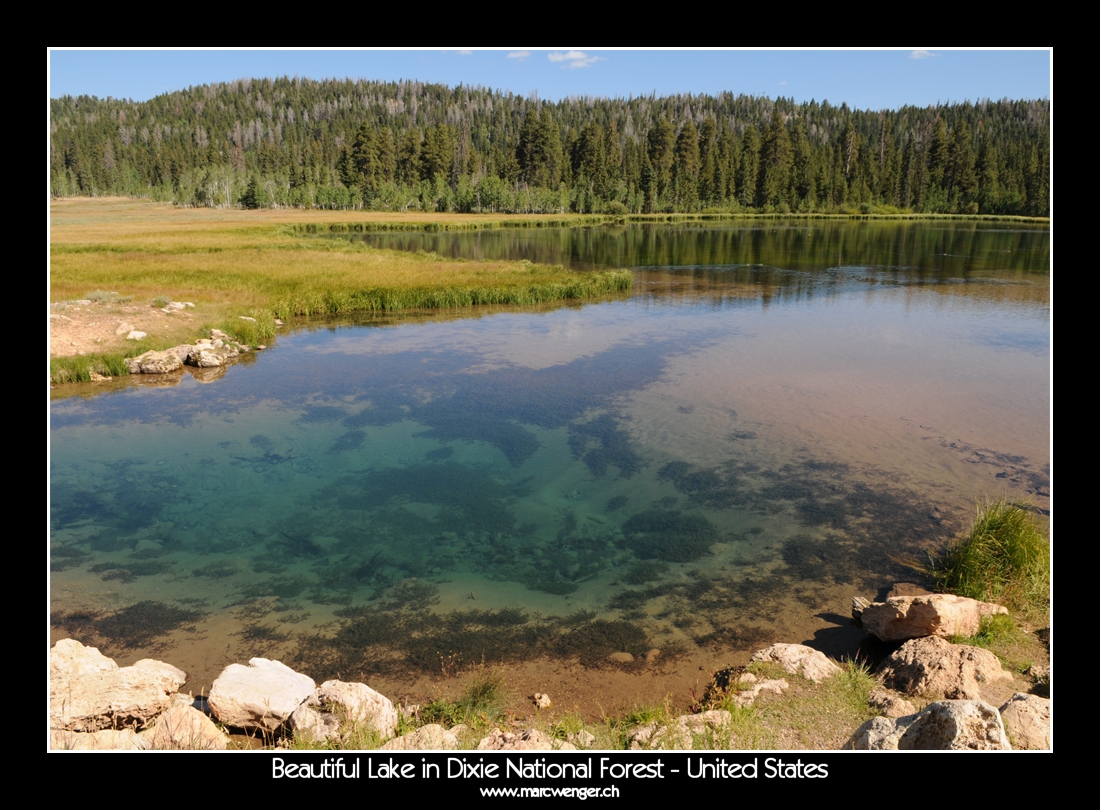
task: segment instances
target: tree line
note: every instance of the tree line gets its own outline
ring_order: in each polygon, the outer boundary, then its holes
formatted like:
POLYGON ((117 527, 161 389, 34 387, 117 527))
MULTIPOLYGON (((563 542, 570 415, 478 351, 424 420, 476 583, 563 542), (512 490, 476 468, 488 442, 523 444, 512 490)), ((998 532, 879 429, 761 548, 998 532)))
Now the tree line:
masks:
POLYGON ((1048 216, 1050 211, 1050 105, 1048 100, 990 101, 873 111, 818 103, 731 94, 652 96, 625 99, 571 98, 554 103, 479 87, 400 82, 281 79, 250 79, 192 87, 140 102, 82 96, 51 99, 50 191, 54 196, 113 195, 150 197, 190 206, 298 207, 497 212, 651 213, 663 212, 842 212, 907 210, 919 212, 1048 216))

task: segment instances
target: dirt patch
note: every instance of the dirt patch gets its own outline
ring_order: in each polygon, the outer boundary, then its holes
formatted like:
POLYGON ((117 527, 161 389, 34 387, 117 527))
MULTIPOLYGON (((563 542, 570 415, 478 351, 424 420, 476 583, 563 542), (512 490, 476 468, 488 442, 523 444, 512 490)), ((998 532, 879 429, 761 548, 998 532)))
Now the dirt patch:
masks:
POLYGON ((94 302, 59 302, 51 305, 49 323, 50 357, 62 357, 122 351, 134 343, 125 339, 131 330, 144 331, 153 342, 170 341, 187 342, 195 336, 203 322, 197 309, 171 310, 167 312, 148 303, 134 302, 116 303, 94 302))

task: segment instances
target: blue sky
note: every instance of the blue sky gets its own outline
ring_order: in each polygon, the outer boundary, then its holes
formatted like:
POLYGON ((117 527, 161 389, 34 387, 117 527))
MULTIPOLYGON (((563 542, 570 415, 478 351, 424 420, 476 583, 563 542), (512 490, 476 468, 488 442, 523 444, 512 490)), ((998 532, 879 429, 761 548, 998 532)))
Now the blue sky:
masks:
POLYGON ((859 50, 631 50, 514 48, 495 50, 216 50, 100 50, 54 49, 48 53, 49 97, 80 94, 141 100, 189 86, 252 77, 299 76, 309 78, 415 79, 449 85, 480 85, 552 101, 571 96, 620 97, 674 93, 713 94, 723 91, 770 97, 793 97, 795 101, 824 100, 860 109, 890 109, 904 106, 1006 98, 1046 98, 1052 95, 1052 52, 1048 50, 859 50))

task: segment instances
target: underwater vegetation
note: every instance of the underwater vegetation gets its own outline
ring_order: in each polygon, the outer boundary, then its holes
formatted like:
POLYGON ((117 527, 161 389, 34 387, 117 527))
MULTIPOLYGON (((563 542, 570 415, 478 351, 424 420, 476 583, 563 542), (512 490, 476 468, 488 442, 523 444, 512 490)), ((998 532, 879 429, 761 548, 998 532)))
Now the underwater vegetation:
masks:
POLYGON ((646 559, 657 559, 669 562, 689 562, 707 554, 710 546, 716 541, 718 534, 716 527, 704 515, 686 514, 679 510, 659 509, 650 509, 635 515, 626 521, 622 527, 630 548, 637 556, 646 559))
POLYGON ((154 600, 144 600, 107 616, 88 611, 77 611, 50 617, 52 625, 64 628, 75 636, 95 642, 97 635, 106 639, 112 644, 124 649, 146 646, 158 638, 201 619, 206 615, 203 611, 185 609, 154 600))
POLYGON ((474 609, 441 614, 430 612, 435 586, 429 583, 400 583, 378 598, 379 605, 355 605, 336 611, 341 620, 335 632, 327 636, 299 636, 296 661, 318 678, 346 677, 439 675, 482 665, 525 661, 540 657, 575 660, 587 667, 617 666, 607 660, 610 653, 624 651, 639 655, 654 646, 642 627, 626 621, 608 621, 583 614, 553 619, 534 619, 521 609, 509 608, 492 611, 474 609))
POLYGON ((569 447, 574 457, 582 460, 595 477, 600 478, 606 476, 608 465, 613 465, 618 469, 620 478, 630 478, 642 468, 643 464, 642 458, 633 450, 628 434, 618 426, 618 421, 610 414, 603 414, 588 422, 569 424, 569 447), (588 446, 594 442, 596 446, 590 450, 588 446))

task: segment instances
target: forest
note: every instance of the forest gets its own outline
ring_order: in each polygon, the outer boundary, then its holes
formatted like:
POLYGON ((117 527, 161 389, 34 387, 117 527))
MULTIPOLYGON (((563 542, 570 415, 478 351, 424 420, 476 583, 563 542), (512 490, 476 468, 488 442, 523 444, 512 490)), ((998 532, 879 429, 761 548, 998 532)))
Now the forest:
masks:
POLYGON ((421 83, 283 78, 196 85, 142 102, 85 96, 51 99, 50 183, 52 196, 131 196, 205 207, 273 207, 509 213, 891 213, 904 212, 1042 216, 1050 215, 1050 100, 999 100, 873 111, 819 103, 731 94, 650 96, 621 99, 571 97, 554 103, 485 88, 421 83))

